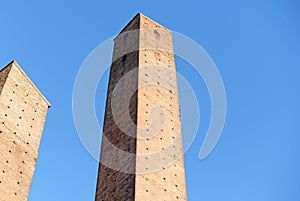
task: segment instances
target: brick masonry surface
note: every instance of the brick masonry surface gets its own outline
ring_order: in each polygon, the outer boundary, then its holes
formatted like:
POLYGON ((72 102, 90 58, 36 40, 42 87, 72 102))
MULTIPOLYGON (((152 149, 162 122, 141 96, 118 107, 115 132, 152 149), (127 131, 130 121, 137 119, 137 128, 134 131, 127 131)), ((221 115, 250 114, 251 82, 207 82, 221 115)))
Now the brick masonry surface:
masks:
POLYGON ((101 152, 96 195, 96 201, 116 200, 121 201, 125 200, 148 201, 162 201, 187 200, 181 133, 180 117, 175 65, 171 32, 155 22, 141 14, 137 14, 115 39, 113 62, 111 67, 104 124, 104 135, 108 140, 102 140, 101 152), (117 103, 113 103, 114 92, 121 81, 120 90, 118 90, 117 103), (136 155, 126 157, 120 154, 119 149, 136 155), (116 119, 112 106, 117 105, 118 114, 116 119), (131 71, 128 81, 121 79, 131 71), (122 129, 118 125, 118 121, 122 123, 122 129), (111 144, 118 149, 113 150, 111 144), (116 168, 111 167, 120 167, 121 172, 116 168), (139 89, 132 93, 134 88, 139 89), (104 165, 109 163, 109 168, 104 165), (129 110, 129 116, 125 114, 129 110))
POLYGON ((50 105, 47 101, 34 85, 15 61, 13 61, 0 71, 0 154, 0 201, 26 201, 28 196, 32 179, 38 156, 38 150, 48 108, 50 105))

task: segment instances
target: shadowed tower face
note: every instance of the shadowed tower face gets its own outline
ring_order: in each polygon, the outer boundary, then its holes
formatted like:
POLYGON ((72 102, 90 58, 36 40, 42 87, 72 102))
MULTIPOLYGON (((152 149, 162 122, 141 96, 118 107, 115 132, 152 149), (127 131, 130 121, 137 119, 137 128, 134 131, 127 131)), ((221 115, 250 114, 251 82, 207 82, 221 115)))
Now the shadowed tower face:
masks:
POLYGON ((114 51, 109 82, 102 140, 100 161, 95 201, 110 200, 157 200, 161 201, 187 200, 184 167, 182 142, 176 73, 171 32, 165 28, 141 14, 137 14, 115 39, 114 51))
POLYGON ((47 112, 48 108, 51 106, 30 80, 15 61, 13 61, 0 71, 0 154, 0 201, 26 201, 27 199, 38 155, 38 150, 47 112))

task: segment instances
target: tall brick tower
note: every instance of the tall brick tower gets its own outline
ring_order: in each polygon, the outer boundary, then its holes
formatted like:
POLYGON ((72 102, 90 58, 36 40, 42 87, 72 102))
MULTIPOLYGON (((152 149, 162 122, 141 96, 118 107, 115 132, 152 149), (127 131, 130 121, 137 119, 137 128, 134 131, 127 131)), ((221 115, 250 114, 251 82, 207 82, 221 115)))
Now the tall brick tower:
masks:
POLYGON ((0 152, 0 201, 26 201, 27 199, 38 155, 38 150, 48 108, 50 105, 49 103, 26 75, 20 67, 15 61, 13 61, 0 71, 0 152))
POLYGON ((100 161, 95 201, 128 201, 132 200, 141 201, 164 201, 187 200, 180 119, 176 72, 171 32, 162 26, 141 14, 137 14, 115 39, 114 51, 109 82, 102 140, 100 161))

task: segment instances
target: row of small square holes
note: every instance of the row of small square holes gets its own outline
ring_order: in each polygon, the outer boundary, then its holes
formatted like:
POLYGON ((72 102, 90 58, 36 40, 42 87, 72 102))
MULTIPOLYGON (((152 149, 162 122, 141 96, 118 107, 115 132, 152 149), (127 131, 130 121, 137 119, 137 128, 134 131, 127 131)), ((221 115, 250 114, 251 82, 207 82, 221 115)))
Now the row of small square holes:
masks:
MULTIPOLYGON (((22 116, 19 116, 19 119, 22 119, 22 116)), ((24 108, 23 110, 22 108, 22 112, 25 112, 24 108)), ((36 113, 37 111, 35 108, 34 112, 36 113)), ((18 85, 19 84, 15 84, 16 88, 18 85)), ((15 94, 15 91, 12 91, 13 94, 15 94)), ((14 99, 10 99, 11 103, 13 100, 14 99)), ((8 109, 10 109, 10 106, 7 106, 8 109)), ((5 118, 6 117, 9 115, 5 114, 5 118)), ((30 127, 32 128, 34 126, 31 125, 30 127)), ((29 95, 30 94, 25 95, 28 97, 29 95)), ((31 136, 31 134, 28 134, 28 136, 31 136)), ((27 104, 26 100, 24 103, 27 104)), ((33 121, 36 119, 32 118, 33 121)), ((15 124, 18 126, 19 126, 19 124, 15 124)), ((3 132, 1 131, 0 131, 1 134, 3 132)), ((1 123, 6 124, 4 122, 1 123)), ((38 105, 38 103, 35 104, 38 105)), ((16 132, 13 133, 16 134, 16 132)), ((28 141, 27 144, 29 144, 28 141)))
MULTIPOLYGON (((155 52, 154 53, 156 56, 160 56, 160 53, 159 52, 155 52)), ((168 59, 168 62, 171 63, 171 59, 168 59)), ((144 57, 147 57, 147 54, 144 54, 144 57)), ((160 61, 161 61, 161 58, 157 59, 160 61)))
MULTIPOLYGON (((176 148, 175 144, 174 146, 173 144, 173 148, 176 148)), ((148 146, 147 148, 146 146, 146 150, 149 150, 148 146)), ((145 74, 146 77, 148 77, 148 74, 145 74)), ((160 82, 157 82, 158 85, 160 85, 160 82)), ((172 93, 172 90, 169 90, 170 93, 172 93)), ((166 148, 162 147, 162 151, 163 150, 166 148)), ((149 157, 145 157, 146 161, 148 158, 149 157)), ((165 193, 167 190, 168 189, 164 189, 165 193)), ((179 199, 179 196, 176 196, 177 199, 179 199)), ((147 138, 145 139, 149 141, 149 138, 147 138)), ((148 192, 150 191, 146 189, 146 192, 148 192)), ((161 91, 157 90, 158 93, 161 93, 159 92, 161 91)), ((177 186, 179 185, 175 184, 176 187, 179 187, 177 186)), ((160 138, 160 140, 163 140, 163 138, 160 138)), ((175 153, 173 156, 176 157, 175 153)), ((163 179, 166 180, 165 176, 163 179)), ((145 54, 144 56, 146 57, 147 55, 145 54)), ((148 120, 146 119, 145 121, 147 122, 148 120)), ((172 138, 174 139, 175 137, 173 136, 172 138)), ((173 99, 171 96, 170 99, 173 99)), ((169 105, 172 107, 172 104, 169 105)), ((148 169, 146 166, 146 170, 148 169)), ((175 176, 177 177, 176 173, 175 176)), ((147 61, 144 62, 147 63, 147 61)), ((171 67, 170 64, 169 67, 171 67)), ((160 76, 157 77, 160 78, 160 76)), ((143 95, 146 96, 146 94, 143 95)), ((148 106, 148 104, 145 105, 148 106)), ((148 111, 145 112, 148 113, 148 111)), ((170 121, 173 122, 173 120, 170 121)), ((174 130, 174 128, 171 129, 174 130)), ((160 130, 163 131, 163 130, 164 129, 160 130)), ((175 165, 174 165, 175 167, 177 166, 175 165)), ((163 169, 165 169, 164 166, 163 169)), ((146 180, 148 180, 147 177, 146 180)), ((160 59, 159 60, 160 62, 160 59)), ((170 63, 170 60, 169 61, 170 63)))
MULTIPOLYGON (((149 62, 146 60, 143 62, 146 64, 149 62)), ((160 65, 159 62, 156 62, 156 65, 160 65)), ((171 68, 171 66, 172 65, 168 64, 168 67, 171 68)), ((160 61, 160 60, 159 59, 159 61, 160 61)))
MULTIPOLYGON (((166 181, 167 180, 166 177, 163 177, 163 180, 166 181)), ((173 185, 177 188, 178 188, 178 185, 176 184, 173 185)), ((149 179, 147 178, 144 179, 147 181, 149 181, 149 179)), ((147 194, 149 191, 147 188, 146 190, 147 194)), ((179 199, 179 196, 176 196, 176 199, 179 199)), ((175 177, 177 177, 177 174, 174 174, 175 177)), ((167 189, 164 189, 165 192, 167 192, 167 189)), ((173 166, 176 167, 176 164, 173 166)), ((163 169, 165 169, 164 167, 163 169)))
MULTIPOLYGON (((148 141, 151 139, 147 138, 145 139, 148 141)), ((172 90, 170 90, 169 91, 172 95, 172 90)), ((145 111, 146 114, 148 114, 148 111, 145 111)), ((171 128, 172 132, 174 129, 175 128, 171 128)), ((159 89, 157 89, 158 91, 158 93, 160 93, 159 89)), ((146 106, 148 106, 150 105, 146 103, 146 106)), ((145 119, 146 122, 149 122, 147 121, 149 120, 145 119)), ((176 139, 174 138, 176 137, 172 136, 173 139, 176 139)), ((146 129, 146 131, 149 131, 149 129, 146 129)), ((160 138, 160 140, 163 140, 163 138, 160 138)), ((171 107, 174 105, 170 104, 171 107)), ((170 113, 173 114, 172 110, 170 113)), ((162 132, 165 130, 161 129, 162 132)), ((146 96, 146 94, 142 94, 145 96, 146 96)), ((173 122, 172 118, 171 121, 172 122, 173 122)), ((147 146, 146 149, 148 150, 147 146)), ((147 74, 144 75, 147 76, 147 74)), ((169 98, 172 99, 172 97, 169 98)), ((164 148, 161 149, 164 150, 164 148)), ((161 114, 162 116, 162 113, 161 114)))
MULTIPOLYGON (((7 152, 12 153, 12 151, 10 150, 7 152)), ((23 172, 21 171, 18 173, 23 174, 23 172)), ((7 113, 6 115, 5 113, 5 117, 8 117, 7 113)), ((19 119, 22 119, 21 115, 20 117, 19 115, 19 119)), ((25 154, 28 154, 27 150, 26 152, 25 150, 25 154)), ((23 159, 22 163, 24 164, 25 162, 23 159)), ((10 99, 11 102, 13 102, 13 99, 10 99)), ((10 109, 10 106, 7 106, 8 109, 10 109)), ((23 108, 22 112, 26 111, 24 109, 23 108)), ((25 143, 28 145, 29 145, 29 142, 25 143)), ((5 173, 5 170, 1 171, 4 173, 5 173)), ((14 95, 15 93, 15 91, 11 91, 13 92, 14 95)), ((6 162, 7 163, 9 163, 8 159, 6 162)), ((20 184, 19 180, 17 183, 18 184, 20 184)), ((37 110, 34 110, 34 112, 37 112, 37 110)), ((2 124, 5 124, 5 122, 2 122, 2 124)), ((28 136, 31 136, 31 134, 28 134, 28 136)), ((12 142, 16 144, 16 142, 14 141, 12 142)), ((19 85, 15 84, 16 87, 19 85)), ((24 103, 27 104, 26 100, 24 103)), ((17 195, 16 191, 14 194, 17 195)), ((27 94, 26 96, 28 97, 29 95, 27 94)), ((31 119, 34 121, 34 118, 31 119)), ((1 134, 3 132, 1 131, 0 131, 1 134)), ((17 134, 15 131, 14 134, 17 134)), ((1 181, 0 181, 1 184, 3 182, 1 181)), ((30 127, 32 128, 32 124, 30 127)), ((35 104, 38 105, 38 103, 35 104)), ((19 126, 19 124, 16 125, 19 126)))
MULTIPOLYGON (((7 113, 6 115, 5 113, 5 117, 8 117, 7 113)), ((30 137, 31 135, 29 132, 28 136, 30 137)), ((17 133, 16 132, 12 132, 16 135, 17 133)), ((26 142, 27 145, 29 145, 29 142, 26 142)), ((22 119, 21 115, 19 118, 20 119, 22 119)), ((2 122, 2 124, 5 124, 5 122, 2 122)), ((33 121, 36 119, 32 118, 33 121)), ((10 106, 8 106, 6 107, 10 108, 10 106)), ((15 125, 19 126, 19 124, 17 124, 15 125)), ((1 131, 0 131, 1 134, 3 132, 1 131)), ((32 128, 32 124, 30 127, 32 128)), ((24 112, 24 110, 21 111, 24 112)), ((36 110, 35 111, 36 113, 36 110)))
MULTIPOLYGON (((21 171, 18 172, 22 175, 24 173, 21 171)), ((6 171, 5 170, 1 171, 3 172, 4 175, 6 171)), ((12 153, 12 151, 10 150, 7 152, 12 153)), ((20 183, 18 180, 17 184, 19 185, 20 183)), ((22 161, 23 164, 25 164, 25 161, 22 161)), ((7 163, 9 163, 8 159, 6 162, 7 163)), ((14 141, 12 142, 16 144, 16 142, 14 141)), ((29 153, 25 151, 25 154, 29 153)), ((2 182, 3 181, 0 181, 0 185, 2 182)), ((14 194, 17 195, 16 191, 14 194)))
MULTIPOLYGON (((149 147, 144 148, 148 151, 149 149, 149 147)), ((171 147, 176 148, 176 146, 174 145, 171 147)), ((163 147, 160 149, 165 150, 165 148, 163 147)), ((148 139, 148 138, 147 137, 147 139, 148 139)))
MULTIPOLYGON (((168 83, 170 85, 171 88, 174 86, 171 83, 168 83)), ((145 77, 148 77, 148 74, 147 73, 144 74, 145 77)), ((161 78, 160 75, 157 76, 158 79, 160 79, 161 78)), ((148 81, 146 80, 143 82, 148 83, 148 81)), ((157 82, 158 85, 160 85, 160 82, 157 82)), ((169 77, 170 80, 172 80, 172 78, 171 77, 169 77)), ((159 71, 159 69, 157 71, 159 71)), ((171 93, 173 93, 171 92, 171 93)), ((171 90, 170 90, 171 91, 171 90)))
MULTIPOLYGON (((150 97, 144 93, 143 96, 145 96, 146 98, 150 97)), ((173 100, 173 97, 172 96, 168 97, 171 99, 169 100, 173 100)), ((157 93, 156 95, 158 95, 157 93)))
MULTIPOLYGON (((146 146, 146 150, 149 150, 148 146, 147 148, 146 146)), ((146 78, 148 75, 149 74, 145 74, 146 78)), ((160 82, 157 82, 158 85, 160 85, 160 82)), ((157 33, 160 34, 155 30, 156 35, 157 33)), ((178 198, 180 197, 176 196, 177 199, 180 199, 178 198)), ((163 138, 160 138, 160 140, 163 140, 163 138)), ((171 89, 169 92, 172 93, 171 89)), ((144 56, 146 57, 147 55, 145 54, 144 56)), ((176 183, 175 185, 177 187, 178 187, 176 183)), ((147 60, 144 62, 147 63, 147 60)), ((145 159, 148 159, 146 156, 145 159)), ((164 191, 167 191, 165 188, 164 191)), ((172 137, 173 139, 176 137, 172 137)), ((173 147, 175 148, 175 144, 173 147)), ((171 67, 170 65, 167 66, 171 67)), ((161 59, 158 60, 161 61, 161 59)), ((169 62, 171 61, 169 60, 168 60, 169 62)), ((156 64, 159 65, 159 63, 156 64)), ((157 77, 160 78, 160 76, 157 77)), ((159 90, 158 93, 160 93, 159 90)), ((169 98, 172 99, 172 97, 169 98)), ((172 106, 172 104, 169 105, 172 106)), ((147 110, 146 113, 148 113, 147 110)), ((171 129, 174 130, 174 128, 171 129)), ((146 139, 149 140, 149 138, 146 139)), ((164 148, 161 149, 164 150, 164 148)), ((173 156, 176 157, 176 155, 173 156)), ((175 165, 174 165, 175 167, 177 166, 175 165)), ((175 176, 177 176, 176 173, 175 176)), ((148 192, 148 190, 145 191, 148 192)), ((144 95, 146 96, 145 93, 144 95)), ((172 79, 171 77, 170 79, 172 79)), ((163 169, 165 169, 164 167, 163 169)), ((159 53, 158 54, 159 56, 159 53)), ((158 71, 159 73, 159 70, 158 71)), ((165 178, 164 179, 165 181, 165 178)))

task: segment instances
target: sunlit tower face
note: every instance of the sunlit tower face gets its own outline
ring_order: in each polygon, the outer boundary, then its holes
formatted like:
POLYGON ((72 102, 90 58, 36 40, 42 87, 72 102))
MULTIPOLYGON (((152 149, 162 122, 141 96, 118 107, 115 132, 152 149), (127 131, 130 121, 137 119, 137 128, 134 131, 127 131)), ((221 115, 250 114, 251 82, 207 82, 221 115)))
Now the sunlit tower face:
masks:
POLYGON ((164 200, 168 201, 181 200, 187 200, 185 178, 183 154, 179 106, 177 82, 172 40, 172 33, 165 28, 141 14, 137 14, 115 39, 113 59, 110 74, 102 140, 100 162, 96 195, 96 201, 109 200, 164 200))

